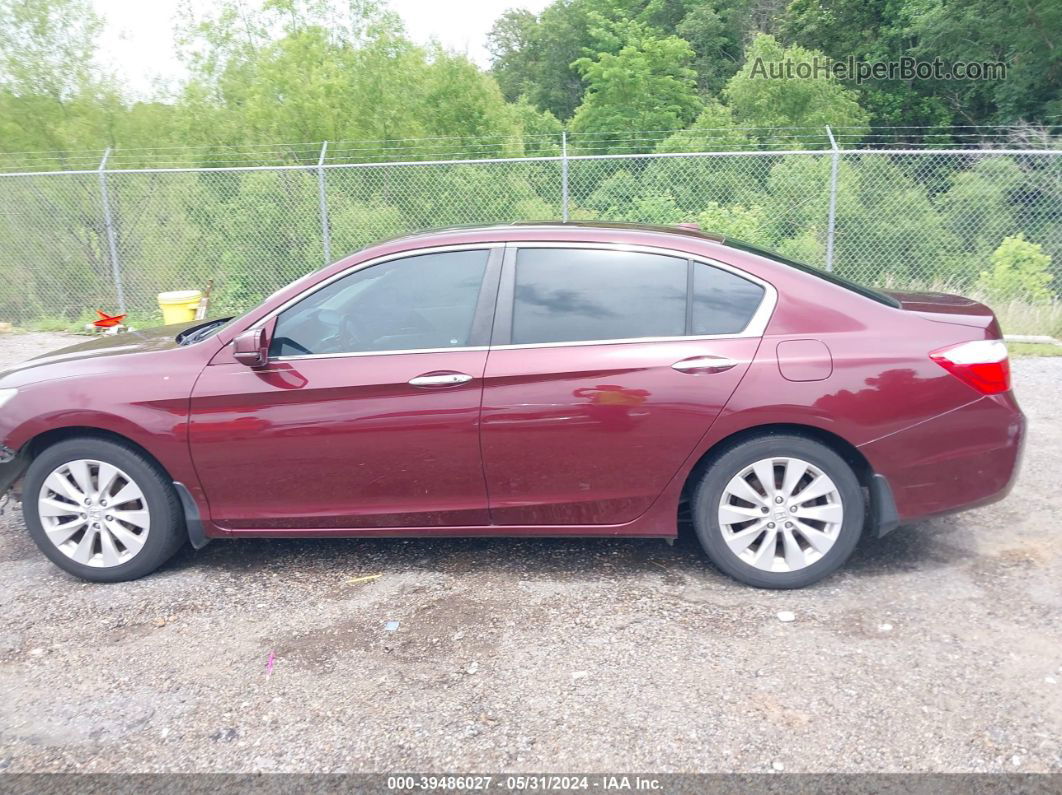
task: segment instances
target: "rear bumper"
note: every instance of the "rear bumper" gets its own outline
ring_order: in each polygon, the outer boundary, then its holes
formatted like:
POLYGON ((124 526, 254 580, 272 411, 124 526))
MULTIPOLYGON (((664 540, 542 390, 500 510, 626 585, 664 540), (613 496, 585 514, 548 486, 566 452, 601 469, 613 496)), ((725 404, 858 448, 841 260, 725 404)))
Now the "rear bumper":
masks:
POLYGON ((1025 419, 1011 393, 983 398, 904 430, 863 445, 859 448, 876 472, 886 478, 891 489, 899 523, 968 509, 1000 500, 1010 492, 1019 470, 1025 437, 1025 419))

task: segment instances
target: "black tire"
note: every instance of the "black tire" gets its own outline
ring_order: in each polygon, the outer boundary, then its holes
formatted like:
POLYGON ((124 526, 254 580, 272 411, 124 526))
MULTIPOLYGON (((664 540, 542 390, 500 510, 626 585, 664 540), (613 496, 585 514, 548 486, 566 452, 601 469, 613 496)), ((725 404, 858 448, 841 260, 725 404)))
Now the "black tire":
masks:
POLYGON ((727 450, 712 461, 694 491, 692 502, 693 524, 701 545, 712 562, 722 571, 742 583, 761 588, 790 589, 811 585, 837 570, 845 563, 857 546, 865 520, 865 501, 860 484, 851 467, 835 452, 823 444, 798 435, 766 434, 740 443, 727 450), (844 512, 840 529, 833 545, 822 557, 805 568, 786 572, 765 571, 741 559, 726 543, 719 521, 718 510, 725 488, 733 477, 755 462, 774 456, 798 458, 811 464, 830 477, 837 489, 844 512))
POLYGON ((181 507, 172 484, 157 464, 131 445, 93 437, 80 437, 65 440, 49 447, 35 457, 28 468, 24 483, 22 507, 26 525, 32 538, 42 553, 61 569, 80 578, 94 582, 121 582, 137 579, 156 570, 173 556, 187 539, 181 507), (47 536, 38 513, 38 496, 45 480, 60 465, 80 459, 91 459, 111 464, 128 474, 140 488, 150 517, 150 527, 142 548, 128 561, 111 567, 98 567, 81 564, 64 554, 47 536))

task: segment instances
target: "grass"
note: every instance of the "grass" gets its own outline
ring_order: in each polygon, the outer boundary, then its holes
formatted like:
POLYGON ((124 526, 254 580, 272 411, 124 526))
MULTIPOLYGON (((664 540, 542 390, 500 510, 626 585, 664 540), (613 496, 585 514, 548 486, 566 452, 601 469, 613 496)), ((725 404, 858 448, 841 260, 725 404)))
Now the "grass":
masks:
POLYGON ((1007 347, 1009 352, 1012 357, 1058 357, 1062 356, 1062 345, 1045 344, 1035 343, 1020 343, 1008 342, 1007 347))
MULTIPOLYGON (((88 334, 85 328, 86 324, 93 322, 98 318, 94 315, 87 314, 75 319, 62 316, 45 316, 19 326, 16 330, 20 331, 88 334)), ((125 321, 126 325, 136 329, 141 329, 159 326, 163 324, 161 313, 130 313, 125 321)))
POLYGON ((1062 301, 1054 301, 1043 303, 1033 303, 1015 300, 996 302, 985 300, 975 296, 976 300, 981 300, 993 309, 1005 334, 1031 335, 1046 335, 1062 339, 1062 301))
POLYGON ((68 318, 60 317, 44 317, 27 323, 18 327, 19 330, 37 332, 66 332, 75 330, 75 325, 79 331, 84 324, 72 321, 68 318))

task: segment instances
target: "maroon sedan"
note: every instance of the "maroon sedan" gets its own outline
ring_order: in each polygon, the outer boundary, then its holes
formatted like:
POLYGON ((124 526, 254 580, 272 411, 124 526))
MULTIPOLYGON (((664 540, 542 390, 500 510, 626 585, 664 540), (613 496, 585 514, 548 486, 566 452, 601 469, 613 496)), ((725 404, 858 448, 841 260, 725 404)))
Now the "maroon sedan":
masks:
POLYGON ((707 555, 720 570, 752 586, 787 588, 811 584, 844 564, 864 532, 882 535, 903 522, 986 504, 1006 495, 1018 469, 1025 421, 1011 391, 1007 355, 994 314, 982 304, 954 295, 879 293, 748 246, 690 229, 547 223, 456 229, 406 237, 366 249, 288 286, 242 317, 123 335, 87 342, 26 363, 0 376, 0 493, 20 483, 26 526, 43 553, 66 571, 94 581, 122 581, 152 572, 185 543, 237 537, 586 536, 674 538, 685 505, 707 555))

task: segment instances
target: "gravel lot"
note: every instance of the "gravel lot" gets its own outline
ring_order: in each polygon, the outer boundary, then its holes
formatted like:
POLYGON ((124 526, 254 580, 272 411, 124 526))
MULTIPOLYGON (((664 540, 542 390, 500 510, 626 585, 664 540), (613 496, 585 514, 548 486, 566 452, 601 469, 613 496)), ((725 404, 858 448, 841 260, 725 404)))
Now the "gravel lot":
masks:
MULTIPOLYGON (((883 540, 866 539, 843 572, 800 592, 765 592, 741 586, 714 571, 687 532, 673 548, 660 541, 456 540, 217 541, 198 553, 184 552, 160 573, 126 585, 89 585, 63 574, 36 552, 15 509, 0 519, 0 768, 9 771, 151 772, 162 771, 654 771, 946 771, 1062 772, 1062 568, 1058 474, 1062 469, 1062 358, 1015 361, 1015 385, 1031 426, 1023 473, 1013 495, 998 505, 898 530, 883 540), (779 611, 792 611, 796 621, 780 622, 779 611)), ((0 367, 69 342, 64 334, 0 335, 0 367)))

